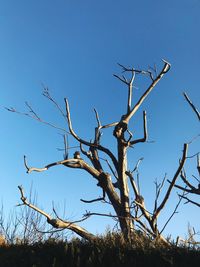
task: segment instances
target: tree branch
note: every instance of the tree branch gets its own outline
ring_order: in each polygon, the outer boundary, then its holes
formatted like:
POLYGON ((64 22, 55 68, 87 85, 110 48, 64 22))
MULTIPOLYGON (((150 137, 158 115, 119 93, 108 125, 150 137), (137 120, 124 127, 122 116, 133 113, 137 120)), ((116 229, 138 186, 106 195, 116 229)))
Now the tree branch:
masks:
POLYGON ((43 91, 42 95, 52 102, 56 107, 61 114, 66 121, 66 115, 60 106, 57 102, 51 95, 49 91, 48 87, 45 87, 43 84, 43 91))
POLYGON ((148 137, 147 128, 147 122, 146 115, 146 111, 143 111, 143 122, 144 136, 143 138, 137 139, 130 142, 130 145, 134 145, 137 144, 135 143, 146 142, 148 137))
MULTIPOLYGON (((192 193, 197 194, 197 191, 196 190, 199 190, 195 188, 195 191, 194 189, 189 189, 176 184, 173 186, 175 187, 183 191, 183 190, 188 193, 192 193)), ((168 180, 167 180, 170 184, 172 182, 168 180)), ((200 189, 199 192, 200 194, 200 189)))
POLYGON ((129 114, 126 115, 123 121, 127 124, 129 124, 128 123, 133 115, 134 115, 143 102, 149 94, 153 89, 155 86, 160 80, 170 69, 170 65, 167 61, 163 60, 164 62, 165 63, 163 68, 157 77, 153 80, 151 84, 145 92, 140 98, 133 108, 132 109, 129 114))
POLYGON ((106 162, 110 170, 114 177, 118 180, 117 174, 116 173, 108 160, 103 158, 99 158, 102 160, 106 162))
POLYGON ((32 204, 28 202, 27 198, 24 196, 24 192, 22 186, 18 186, 18 188, 20 192, 21 196, 21 200, 23 204, 24 205, 25 205, 36 211, 41 214, 47 218, 47 220, 51 220, 51 216, 42 210, 32 204))
POLYGON ((182 171, 180 176, 183 181, 191 190, 195 190, 196 188, 187 180, 185 172, 182 171))
POLYGON ((129 171, 127 171, 126 174, 129 178, 131 184, 136 198, 139 196, 139 192, 136 184, 133 177, 132 173, 129 171))
POLYGON ((68 159, 52 163, 49 164, 42 168, 32 167, 30 167, 28 166, 26 156, 24 156, 24 164, 27 170, 27 173, 31 173, 32 171, 41 172, 45 171, 52 167, 59 165, 64 165, 70 167, 80 168, 80 159, 68 159))
POLYGON ((31 173, 32 171, 41 172, 45 171, 52 167, 59 165, 63 165, 67 167, 74 168, 78 168, 86 170, 89 173, 94 177, 98 179, 100 174, 97 170, 88 164, 82 159, 68 159, 56 162, 49 164, 42 168, 30 167, 29 167, 27 163, 26 156, 24 156, 24 163, 27 170, 27 173, 31 173))
POLYGON ((199 155, 200 153, 198 153, 197 156, 197 169, 200 177, 200 156, 199 155))
POLYGON ((113 186, 110 175, 108 173, 100 172, 96 169, 91 166, 82 159, 81 158, 77 159, 69 159, 52 163, 42 168, 28 167, 26 160, 26 156, 25 159, 25 165, 27 169, 27 173, 31 173, 33 171, 41 172, 47 170, 51 167, 59 165, 63 165, 67 167, 73 168, 77 168, 82 169, 86 171, 92 176, 98 180, 98 181, 97 185, 101 187, 106 193, 112 203, 112 204, 116 211, 120 210, 119 209, 120 204, 120 200, 118 195, 113 186))
POLYGON ((200 113, 193 103, 192 102, 186 93, 184 92, 183 94, 186 100, 189 104, 194 112, 197 116, 198 120, 200 121, 200 113))
POLYGON ((180 205, 183 198, 183 195, 181 195, 180 197, 179 195, 179 200, 174 210, 171 215, 166 222, 163 227, 161 231, 160 232, 161 235, 162 233, 165 229, 168 224, 175 214, 178 213, 177 210, 179 206, 180 205))
POLYGON ((91 203, 101 201, 105 200, 104 199, 104 197, 100 197, 95 199, 89 200, 80 199, 80 201, 84 202, 85 203, 91 203))
POLYGON ((5 107, 6 110, 10 112, 17 113, 17 114, 29 117, 39 122, 49 126, 56 129, 60 130, 66 133, 68 133, 65 129, 51 123, 43 120, 42 118, 37 115, 37 114, 27 102, 25 102, 26 105, 29 109, 29 113, 23 112, 21 112, 12 107, 10 108, 5 107))
POLYGON ((188 198, 184 196, 181 197, 185 199, 188 201, 184 204, 191 203, 199 207, 200 207, 200 203, 198 203, 194 201, 193 201, 188 198))
MULTIPOLYGON (((92 143, 84 140, 79 137, 74 131, 72 125, 69 106, 67 99, 65 98, 66 109, 67 117, 68 122, 69 130, 73 137, 79 142, 87 146, 96 148, 97 149, 104 152, 105 153, 110 157, 116 169, 117 171, 118 169, 118 164, 117 160, 113 154, 110 150, 104 147, 99 144, 92 143)), ((111 127, 109 126, 107 125, 107 127, 111 127)), ((104 127, 105 129, 105 126, 104 127)))
MULTIPOLYGON (((92 241, 95 239, 95 236, 87 231, 83 228, 72 222, 70 222, 58 219, 51 218, 51 216, 45 212, 34 205, 28 202, 26 196, 25 198, 22 186, 18 186, 21 196, 21 200, 23 204, 23 205, 27 206, 32 209, 46 217, 48 223, 57 229, 61 228, 62 229, 68 229, 74 232, 85 239, 92 241)), ((84 217, 83 221, 85 219, 84 217)))
POLYGON ((178 168, 169 186, 165 196, 162 202, 158 208, 156 210, 154 214, 154 218, 157 218, 160 212, 164 207, 167 201, 174 186, 177 179, 180 174, 181 171, 183 167, 187 156, 188 144, 184 144, 182 159, 181 160, 178 168))
POLYGON ((103 196, 92 200, 88 200, 80 199, 82 202, 87 203, 91 203, 101 201, 105 201, 105 199, 106 195, 104 189, 103 192, 103 196))
POLYGON ((158 185, 157 182, 155 182, 156 186, 156 195, 154 207, 154 213, 157 209, 157 207, 158 199, 160 195, 162 189, 164 185, 166 178, 166 173, 162 181, 162 183, 158 185))

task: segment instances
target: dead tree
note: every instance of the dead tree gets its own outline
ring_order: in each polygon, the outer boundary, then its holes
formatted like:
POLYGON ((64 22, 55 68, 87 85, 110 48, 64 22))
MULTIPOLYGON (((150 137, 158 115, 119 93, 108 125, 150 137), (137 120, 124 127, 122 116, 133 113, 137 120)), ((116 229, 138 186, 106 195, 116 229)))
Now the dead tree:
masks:
MULTIPOLYGON (((65 100, 66 113, 63 112, 58 105, 50 95, 47 88, 43 93, 47 98, 55 104, 67 121, 70 135, 78 142, 80 149, 75 152, 72 158, 69 157, 69 151, 65 141, 65 157, 63 160, 51 163, 42 168, 33 167, 29 167, 25 156, 24 163, 28 174, 33 171, 40 172, 48 170, 52 167, 60 165, 70 168, 76 168, 84 170, 97 181, 97 186, 102 189, 102 196, 92 200, 81 200, 86 203, 92 203, 97 201, 111 204, 113 208, 113 214, 106 214, 87 212, 79 222, 95 215, 104 216, 108 216, 117 220, 119 224, 124 240, 130 241, 135 228, 136 223, 144 231, 153 238, 166 241, 161 234, 164 228, 159 231, 157 223, 158 217, 165 206, 169 198, 173 188, 183 168, 187 155, 188 144, 184 144, 182 156, 178 164, 177 169, 173 177, 162 201, 158 204, 158 198, 164 183, 156 185, 157 194, 156 192, 155 205, 152 213, 146 209, 145 200, 141 194, 135 176, 139 162, 132 172, 127 168, 127 151, 131 148, 139 144, 147 141, 148 136, 146 111, 143 111, 143 138, 135 139, 129 127, 130 121, 145 100, 157 84, 170 69, 170 64, 164 60, 164 65, 158 74, 157 69, 140 70, 133 68, 128 68, 119 64, 122 69, 124 75, 113 75, 127 87, 128 93, 126 111, 119 120, 102 126, 97 110, 95 110, 97 125, 94 132, 94 137, 92 141, 85 140, 80 137, 73 128, 69 104, 66 98, 65 100), (133 85, 135 78, 140 75, 149 77, 150 82, 144 92, 134 104, 132 102, 133 85), (113 136, 116 140, 117 147, 117 151, 116 155, 108 148, 101 144, 102 131, 107 128, 113 128, 113 136), (107 163, 107 170, 103 161, 107 163), (129 188, 129 180, 132 187, 133 188, 129 188), (134 202, 130 201, 132 195, 134 202), (103 159, 100 155, 104 155, 103 159)), ((22 203, 42 214, 53 227, 63 229, 70 229, 82 237, 91 240, 95 239, 93 235, 78 225, 77 222, 71 222, 61 219, 56 215, 54 219, 48 214, 42 210, 28 202, 24 194, 22 187, 19 187, 22 203)), ((27 103, 30 114, 24 113, 24 115, 30 116, 39 121, 44 122, 33 110, 27 103)), ((10 107, 9 111, 15 112, 19 112, 10 107)), ((176 213, 176 208, 172 215, 169 219, 176 213)), ((49 123, 50 126, 54 126, 49 123)))

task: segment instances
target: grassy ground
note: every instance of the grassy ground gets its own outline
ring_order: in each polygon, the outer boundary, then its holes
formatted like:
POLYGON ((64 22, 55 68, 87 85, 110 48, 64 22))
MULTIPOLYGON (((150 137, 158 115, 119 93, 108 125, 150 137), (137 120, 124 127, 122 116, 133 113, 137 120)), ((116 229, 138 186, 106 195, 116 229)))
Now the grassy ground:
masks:
POLYGON ((0 267, 20 267, 24 266, 29 267, 34 267, 38 266, 45 267, 65 267, 90 267, 88 266, 102 267, 107 266, 112 267, 117 267, 124 266, 128 267, 153 266, 165 267, 172 266, 189 267, 200 266, 200 250, 173 246, 167 247, 160 244, 156 244, 145 238, 141 237, 136 237, 135 241, 131 244, 124 244, 121 239, 120 235, 107 234, 106 236, 98 238, 94 243, 90 243, 76 239, 68 242, 49 240, 42 243, 36 243, 32 245, 16 244, 0 246, 0 267))

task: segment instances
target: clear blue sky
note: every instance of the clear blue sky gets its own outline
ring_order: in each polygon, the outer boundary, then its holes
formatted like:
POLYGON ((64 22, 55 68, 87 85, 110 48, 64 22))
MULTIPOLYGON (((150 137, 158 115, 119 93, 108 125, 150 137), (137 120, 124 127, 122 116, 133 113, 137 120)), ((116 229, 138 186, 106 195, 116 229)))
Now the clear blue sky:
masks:
MULTIPOLYGON (((161 58, 168 60, 172 65, 171 71, 165 76, 136 115, 131 124, 136 136, 140 136, 142 123, 142 110, 147 109, 149 130, 149 139, 156 142, 136 147, 130 155, 130 168, 134 165, 139 157, 143 156, 144 160, 140 167, 142 193, 146 199, 148 209, 152 209, 154 194, 154 182, 156 178, 161 180, 166 172, 170 180, 177 167, 184 143, 189 141, 199 133, 199 123, 183 98, 182 92, 186 91, 197 106, 200 106, 200 69, 199 65, 200 53, 200 0, 138 1, 129 0, 119 1, 92 1, 44 0, 40 1, 26 0, 0 0, 0 105, 1 137, 0 141, 1 153, 0 167, 1 171, 0 178, 1 198, 7 211, 20 201, 17 186, 22 184, 28 193, 32 183, 38 194, 38 202, 46 211, 51 211, 52 201, 61 206, 66 202, 67 218, 78 219, 86 210, 106 212, 107 208, 93 204, 87 205, 80 203, 79 198, 91 199, 101 194, 94 180, 79 170, 70 170, 61 166, 42 173, 26 174, 23 162, 23 154, 27 155, 30 164, 38 167, 62 159, 62 153, 56 149, 63 147, 62 138, 58 131, 21 116, 7 112, 3 107, 13 106, 22 111, 26 110, 23 102, 28 101, 45 120, 66 127, 65 122, 56 110, 41 94, 43 84, 48 86, 53 95, 64 108, 63 97, 69 98, 74 127, 82 137, 91 139, 95 122, 93 107, 97 108, 103 123, 108 123, 117 120, 125 110, 127 93, 126 88, 111 75, 120 72, 116 62, 126 65, 145 69, 156 64, 158 68, 162 67, 161 58)), ((190 205, 182 205, 164 233, 183 236, 187 231, 188 221, 199 230, 199 209, 190 205)), ((93 232, 102 232, 105 226, 114 222, 101 218, 93 218, 82 225, 93 232)), ((159 222, 161 227, 177 202, 176 189, 159 222)), ((190 146, 189 153, 191 155, 199 151, 199 139, 190 146)), ((197 174, 192 160, 187 163, 188 174, 197 174)), ((104 133, 103 139, 114 148, 109 131, 104 133)), ((135 92, 136 97, 145 89, 140 87, 135 92)), ((69 144, 74 145, 73 139, 69 144)))

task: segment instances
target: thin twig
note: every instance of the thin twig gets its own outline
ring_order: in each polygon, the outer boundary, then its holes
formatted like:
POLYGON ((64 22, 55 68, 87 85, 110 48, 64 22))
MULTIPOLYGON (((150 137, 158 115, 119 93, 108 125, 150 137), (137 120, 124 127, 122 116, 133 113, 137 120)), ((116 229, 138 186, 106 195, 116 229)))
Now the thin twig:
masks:
POLYGON ((155 212, 157 208, 157 204, 159 196, 164 185, 166 178, 166 173, 162 181, 162 183, 158 185, 156 181, 155 185, 156 183, 156 195, 154 207, 154 212, 155 212))
POLYGON ((197 116, 198 120, 200 121, 200 113, 193 103, 192 102, 186 93, 184 92, 183 94, 186 100, 189 104, 194 112, 197 116))
POLYGON ((87 200, 81 199, 79 200, 85 203, 91 203, 100 201, 104 201, 105 198, 104 197, 100 197, 92 200, 87 200))
POLYGON ((193 201, 188 198, 184 196, 182 198, 186 199, 188 201, 184 204, 191 203, 199 207, 200 207, 200 203, 194 202, 196 201, 193 201))
POLYGON ((166 222, 163 227, 161 231, 160 232, 161 235, 162 233, 165 229, 168 224, 174 215, 177 214, 177 210, 179 206, 180 205, 183 198, 185 192, 183 192, 183 195, 179 196, 179 200, 174 210, 171 215, 166 222))
POLYGON ((108 160, 101 157, 100 158, 100 159, 106 162, 114 177, 118 180, 118 177, 116 173, 113 169, 113 168, 108 160))
POLYGON ((139 159, 136 164, 132 172, 130 173, 132 173, 138 170, 138 168, 140 164, 144 158, 143 157, 139 159))
POLYGON ((43 91, 42 95, 52 102, 56 107, 64 118, 66 121, 66 115, 60 106, 54 98, 50 95, 48 87, 43 86, 43 91))
POLYGON ((154 215, 155 218, 158 217, 158 216, 160 212, 164 207, 168 199, 175 184, 177 179, 180 174, 180 173, 182 170, 187 156, 188 144, 184 144, 183 152, 182 157, 182 158, 179 165, 177 170, 173 178, 171 183, 170 184, 163 200, 160 205, 155 212, 154 215))
POLYGON ((12 107, 10 108, 5 107, 5 108, 7 111, 15 113, 21 115, 29 117, 32 119, 33 119, 39 122, 49 126, 53 128, 57 129, 69 134, 70 133, 65 130, 65 129, 53 124, 49 122, 45 121, 35 113, 35 111, 30 113, 22 112, 19 111, 12 107))

